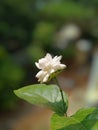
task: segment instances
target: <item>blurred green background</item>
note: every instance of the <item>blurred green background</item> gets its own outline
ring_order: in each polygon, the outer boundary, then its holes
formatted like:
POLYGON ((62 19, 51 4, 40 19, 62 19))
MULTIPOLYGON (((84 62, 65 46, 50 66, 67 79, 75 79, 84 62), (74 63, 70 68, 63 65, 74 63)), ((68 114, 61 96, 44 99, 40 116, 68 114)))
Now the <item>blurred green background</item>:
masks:
POLYGON ((38 59, 42 57, 48 52, 54 55, 63 55, 63 61, 69 64, 74 64, 76 55, 80 55, 81 57, 81 52, 85 53, 88 57, 87 57, 86 61, 80 61, 77 57, 76 60, 77 64, 81 66, 82 65, 91 60, 92 50, 97 46, 98 40, 98 0, 0 0, 0 111, 6 111, 14 109, 17 107, 17 102, 18 98, 13 94, 13 90, 23 86, 37 82, 35 75, 38 71, 34 64, 38 59), (81 38, 83 43, 87 42, 86 46, 85 48, 85 44, 81 50, 81 38), (78 54, 75 53, 78 52, 78 54))
MULTIPOLYGON (((35 72, 36 74, 36 70, 34 67, 34 62, 38 60, 41 57, 47 52, 49 52, 53 54, 62 54, 66 60, 72 59, 75 53, 75 49, 73 45, 74 43, 75 45, 76 40, 82 37, 85 38, 89 38, 87 39, 93 40, 93 46, 97 43, 98 35, 98 19, 97 15, 98 9, 98 0, 27 0, 13 0, 1 0, 0 3, 0 59, 0 99, 1 105, 0 109, 4 110, 5 109, 9 109, 13 107, 14 107, 16 99, 14 95, 13 94, 12 90, 18 88, 22 85, 25 85, 32 82, 33 84, 34 76, 35 72), (56 38, 56 35, 62 27, 69 23, 73 23, 79 26, 82 32, 81 36, 77 38, 74 40, 72 40, 73 44, 70 44, 67 48, 59 48, 56 44, 58 40, 58 35, 56 38)), ((62 43, 57 43, 60 44, 62 43)))

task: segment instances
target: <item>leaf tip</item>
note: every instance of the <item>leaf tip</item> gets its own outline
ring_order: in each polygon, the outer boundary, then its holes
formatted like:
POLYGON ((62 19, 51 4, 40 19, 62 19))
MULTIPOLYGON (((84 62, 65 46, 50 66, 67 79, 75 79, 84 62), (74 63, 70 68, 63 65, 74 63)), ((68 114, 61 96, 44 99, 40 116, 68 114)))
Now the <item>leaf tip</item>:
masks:
POLYGON ((17 91, 19 90, 13 90, 13 93, 17 96, 18 96, 17 91))

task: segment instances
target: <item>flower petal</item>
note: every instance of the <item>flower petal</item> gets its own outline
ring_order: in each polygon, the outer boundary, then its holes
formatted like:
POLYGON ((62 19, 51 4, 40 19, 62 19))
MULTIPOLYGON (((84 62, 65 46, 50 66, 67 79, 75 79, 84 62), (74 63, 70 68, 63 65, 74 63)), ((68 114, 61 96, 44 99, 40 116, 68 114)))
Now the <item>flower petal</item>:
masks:
POLYGON ((53 59, 53 61, 57 62, 61 62, 60 61, 62 58, 62 56, 57 56, 59 57, 55 56, 53 59))
POLYGON ((52 59, 52 58, 51 54, 47 53, 45 57, 47 60, 47 61, 51 61, 52 59))
POLYGON ((42 77, 43 71, 39 71, 36 75, 36 76, 38 79, 41 75, 42 77))
POLYGON ((60 68, 63 69, 67 68, 66 67, 66 65, 62 64, 60 64, 60 68))
POLYGON ((39 63, 35 62, 36 67, 40 69, 41 69, 39 65, 39 63))
POLYGON ((44 77, 43 82, 47 82, 49 77, 49 74, 48 74, 44 77))

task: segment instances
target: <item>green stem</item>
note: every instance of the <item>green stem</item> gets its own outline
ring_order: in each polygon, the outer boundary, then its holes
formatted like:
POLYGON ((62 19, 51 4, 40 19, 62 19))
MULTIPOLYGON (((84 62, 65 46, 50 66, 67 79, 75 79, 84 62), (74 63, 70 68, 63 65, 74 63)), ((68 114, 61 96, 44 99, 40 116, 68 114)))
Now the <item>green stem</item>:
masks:
MULTIPOLYGON (((56 77, 55 76, 55 80, 59 88, 61 95, 63 103, 64 111, 66 111, 64 98, 63 93, 63 92, 58 81, 56 77)), ((67 118, 67 113, 65 113, 65 114, 67 118)))

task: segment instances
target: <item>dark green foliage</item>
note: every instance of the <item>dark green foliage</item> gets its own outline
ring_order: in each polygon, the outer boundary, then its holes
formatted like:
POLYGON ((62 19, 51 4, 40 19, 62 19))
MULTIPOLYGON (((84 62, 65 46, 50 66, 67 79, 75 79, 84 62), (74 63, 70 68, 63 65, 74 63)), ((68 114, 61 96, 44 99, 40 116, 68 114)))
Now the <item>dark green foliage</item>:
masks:
POLYGON ((15 105, 16 107, 16 101, 17 99, 13 93, 13 89, 18 88, 20 84, 20 81, 22 81, 24 77, 25 72, 24 71, 18 64, 15 64, 8 54, 3 47, 0 46, 0 102, 1 104, 0 109, 3 110, 12 109, 15 105))
POLYGON ((85 109, 81 109, 74 114, 73 116, 69 117, 64 117, 64 116, 62 117, 55 114, 52 116, 51 123, 52 130, 97 130, 98 128, 98 109, 94 108, 83 108, 85 109))

